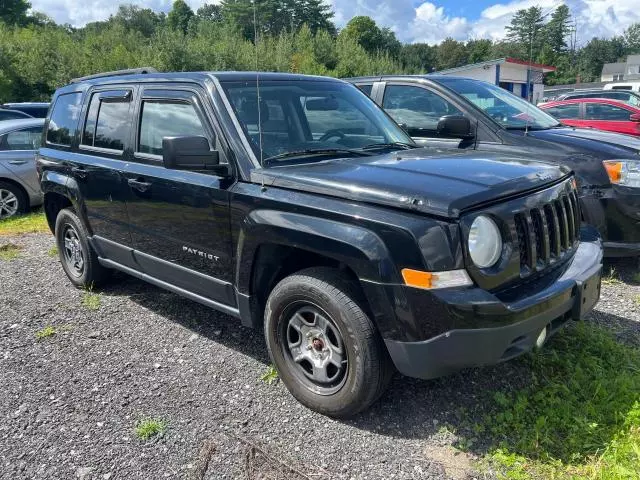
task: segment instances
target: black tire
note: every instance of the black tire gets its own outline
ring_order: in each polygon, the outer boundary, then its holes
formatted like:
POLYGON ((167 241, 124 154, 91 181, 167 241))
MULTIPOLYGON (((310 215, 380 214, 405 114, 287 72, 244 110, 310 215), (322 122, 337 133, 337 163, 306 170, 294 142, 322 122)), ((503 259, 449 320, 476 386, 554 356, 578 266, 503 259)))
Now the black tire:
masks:
POLYGON ((386 388, 393 373, 393 367, 381 338, 370 318, 362 307, 364 303, 354 282, 333 268, 318 267, 301 271, 280 281, 269 295, 265 310, 265 336, 270 357, 284 384, 295 398, 310 409, 332 417, 349 417, 366 409, 380 397, 386 388), (329 362, 325 368, 315 368, 312 363, 325 354, 333 358, 334 352, 343 352, 335 357, 343 360, 339 369, 329 362), (324 329, 325 335, 313 333, 314 325, 319 325, 327 320, 330 325, 324 329), (315 380, 316 372, 324 372, 323 379, 332 378, 331 382, 319 382, 315 380), (310 355, 316 355, 315 360, 310 361, 305 358, 310 355), (293 352, 289 345, 300 343, 293 352), (293 319, 300 314, 304 321, 293 319), (295 353, 302 351, 306 352, 300 356, 295 353), (319 320, 325 314, 325 320, 319 320))
POLYGON ((101 285, 108 278, 109 270, 100 265, 96 254, 88 242, 86 229, 72 208, 64 208, 58 214, 55 225, 55 235, 60 261, 65 272, 73 284, 79 288, 90 288, 101 285), (82 261, 81 268, 77 268, 80 264, 80 256, 82 261))
POLYGON ((24 214, 29 211, 29 200, 25 192, 19 187, 11 183, 0 181, 0 219, 5 219, 24 214))

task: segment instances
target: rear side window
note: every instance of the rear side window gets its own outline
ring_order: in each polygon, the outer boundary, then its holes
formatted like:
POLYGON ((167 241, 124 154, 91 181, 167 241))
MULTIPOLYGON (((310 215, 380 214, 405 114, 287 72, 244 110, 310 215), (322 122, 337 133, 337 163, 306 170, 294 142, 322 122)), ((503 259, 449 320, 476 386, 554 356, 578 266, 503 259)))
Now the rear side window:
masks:
POLYGON ((142 104, 138 152, 156 155, 162 155, 162 141, 164 137, 179 136, 206 136, 204 128, 193 104, 185 101, 157 100, 144 100, 142 104))
POLYGON ((561 105, 544 109, 546 113, 551 115, 557 119, 577 119, 580 117, 579 112, 579 104, 575 104, 565 105, 561 105))
POLYGON ((586 103, 585 119, 590 120, 617 121, 629 121, 631 113, 625 109, 610 105, 604 104, 586 103))
POLYGON ((33 127, 31 128, 14 131, 7 134, 0 138, 0 150, 35 150, 39 148, 42 135, 42 127, 33 127))
POLYGON ((76 130, 81 107, 82 92, 63 94, 58 97, 53 108, 49 122, 46 139, 48 143, 65 146, 70 146, 71 142, 76 130))
POLYGON ((124 150, 130 131, 131 122, 129 112, 131 91, 95 92, 91 99, 82 137, 82 145, 120 151, 124 150))
POLYGON ((19 119, 29 118, 29 115, 25 114, 22 112, 14 111, 7 109, 0 109, 0 121, 4 120, 8 120, 19 119))

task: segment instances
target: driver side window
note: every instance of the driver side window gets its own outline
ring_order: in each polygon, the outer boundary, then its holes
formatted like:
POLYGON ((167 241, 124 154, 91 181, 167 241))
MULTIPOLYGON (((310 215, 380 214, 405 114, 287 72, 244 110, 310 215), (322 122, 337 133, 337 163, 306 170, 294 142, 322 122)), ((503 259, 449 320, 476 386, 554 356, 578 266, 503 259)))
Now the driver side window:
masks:
POLYGON ((418 137, 437 137, 437 127, 440 117, 448 115, 464 115, 461 111, 448 101, 435 93, 422 87, 403 85, 387 85, 384 92, 383 107, 398 124, 404 125, 411 136, 418 137))

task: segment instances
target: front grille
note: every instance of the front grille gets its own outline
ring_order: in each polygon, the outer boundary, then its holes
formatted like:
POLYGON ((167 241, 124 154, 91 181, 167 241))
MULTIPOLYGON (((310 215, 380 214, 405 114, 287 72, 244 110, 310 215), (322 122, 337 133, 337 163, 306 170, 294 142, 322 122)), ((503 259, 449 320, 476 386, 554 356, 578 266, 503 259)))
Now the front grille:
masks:
POLYGON ((556 262, 572 252, 578 246, 580 223, 580 216, 578 199, 575 190, 565 193, 548 203, 515 215, 514 220, 520 253, 521 274, 525 276, 542 269, 556 262))

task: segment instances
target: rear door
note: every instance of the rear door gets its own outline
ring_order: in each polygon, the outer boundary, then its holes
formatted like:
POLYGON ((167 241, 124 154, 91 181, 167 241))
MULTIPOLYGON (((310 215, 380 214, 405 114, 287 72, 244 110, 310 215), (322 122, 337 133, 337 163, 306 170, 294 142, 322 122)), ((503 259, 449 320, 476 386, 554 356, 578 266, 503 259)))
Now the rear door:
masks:
POLYGON ((27 189, 31 196, 36 195, 40 192, 39 180, 36 169, 36 165, 35 154, 39 146, 42 136, 42 125, 19 128, 0 136, 0 165, 16 176, 27 189))
POLYGON ((581 102, 576 102, 574 103, 557 105, 553 105, 548 107, 542 106, 542 109, 547 113, 566 125, 581 127, 585 126, 582 113, 581 102))
POLYGON ((229 189, 234 180, 211 173, 165 169, 162 158, 162 141, 164 137, 187 135, 205 136, 209 141, 211 148, 220 151, 220 163, 227 162, 222 149, 218 148, 221 138, 212 121, 213 113, 202 90, 189 86, 168 89, 164 86, 145 86, 137 103, 134 148, 134 157, 125 174, 129 196, 127 207, 131 224, 137 262, 148 275, 225 305, 235 307, 236 302, 232 284, 233 270, 230 226, 229 189))
POLYGON ((584 118, 586 124, 598 129, 620 133, 635 135, 640 135, 639 122, 632 122, 630 119, 632 111, 626 109, 618 106, 602 103, 585 102, 585 111, 584 118))

